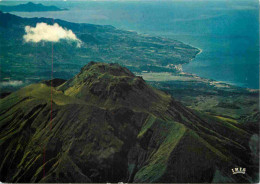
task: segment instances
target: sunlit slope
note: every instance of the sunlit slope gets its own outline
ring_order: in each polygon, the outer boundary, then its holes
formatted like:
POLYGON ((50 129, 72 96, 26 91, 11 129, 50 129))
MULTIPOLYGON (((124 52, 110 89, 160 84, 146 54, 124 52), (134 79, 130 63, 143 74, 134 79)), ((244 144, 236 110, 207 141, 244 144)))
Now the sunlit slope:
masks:
POLYGON ((128 182, 209 182, 213 181, 234 182, 244 182, 252 180, 253 171, 257 169, 251 161, 251 154, 248 144, 251 134, 235 124, 203 113, 193 111, 172 99, 171 96, 146 84, 142 78, 134 76, 130 71, 117 64, 107 64, 91 62, 83 68, 78 75, 58 86, 50 88, 51 81, 30 85, 0 100, 0 129, 0 159, 1 163, 0 167, 1 181, 6 182, 117 182, 121 181, 128 182), (244 175, 232 175, 231 168, 237 166, 246 167, 248 172, 244 175))

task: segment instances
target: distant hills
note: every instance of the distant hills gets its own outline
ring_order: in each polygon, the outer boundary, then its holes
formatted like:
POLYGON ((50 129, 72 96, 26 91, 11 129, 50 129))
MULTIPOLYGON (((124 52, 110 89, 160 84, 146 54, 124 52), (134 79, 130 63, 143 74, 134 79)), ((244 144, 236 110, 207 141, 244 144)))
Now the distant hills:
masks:
POLYGON ((49 11, 64 11, 69 9, 62 9, 55 6, 46 6, 40 3, 36 4, 36 3, 29 2, 25 4, 21 4, 13 6, 8 6, 2 5, 0 6, 0 10, 4 12, 32 12, 49 11))

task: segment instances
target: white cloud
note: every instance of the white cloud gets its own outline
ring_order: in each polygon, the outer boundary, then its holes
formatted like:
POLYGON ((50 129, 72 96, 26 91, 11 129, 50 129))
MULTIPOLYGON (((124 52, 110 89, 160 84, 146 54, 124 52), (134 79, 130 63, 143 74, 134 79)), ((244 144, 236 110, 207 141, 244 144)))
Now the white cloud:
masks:
POLYGON ((13 80, 14 81, 10 80, 12 81, 5 81, 0 83, 0 85, 1 87, 12 86, 14 87, 23 85, 23 81, 13 80))
POLYGON ((56 23, 53 25, 49 25, 45 23, 38 23, 37 22, 36 27, 26 26, 25 29, 26 34, 23 37, 26 43, 27 42, 33 42, 37 43, 42 41, 57 42, 58 42, 63 39, 77 42, 77 46, 79 47, 80 46, 82 42, 76 36, 72 31, 73 30, 68 30, 65 28, 63 28, 56 23))

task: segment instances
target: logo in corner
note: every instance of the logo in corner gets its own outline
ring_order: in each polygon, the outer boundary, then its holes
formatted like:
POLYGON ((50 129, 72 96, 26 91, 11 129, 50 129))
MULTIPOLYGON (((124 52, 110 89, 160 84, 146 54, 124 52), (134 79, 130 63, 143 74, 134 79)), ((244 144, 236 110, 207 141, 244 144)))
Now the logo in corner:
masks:
POLYGON ((246 170, 246 168, 238 167, 239 168, 235 168, 231 169, 233 174, 245 174, 246 170))

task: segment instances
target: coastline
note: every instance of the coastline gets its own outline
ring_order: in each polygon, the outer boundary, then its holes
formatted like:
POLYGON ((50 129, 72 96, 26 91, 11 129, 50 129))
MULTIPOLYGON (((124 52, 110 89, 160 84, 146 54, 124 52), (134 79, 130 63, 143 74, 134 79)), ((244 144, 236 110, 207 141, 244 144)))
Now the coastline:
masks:
MULTIPOLYGON (((178 75, 178 78, 182 77, 180 76, 187 77, 187 75, 190 79, 192 75, 192 77, 197 80, 198 78, 209 81, 214 81, 214 83, 218 83, 225 84, 225 86, 233 86, 237 88, 240 88, 254 90, 259 91, 259 89, 254 89, 245 87, 235 84, 229 83, 224 81, 220 81, 209 78, 200 77, 199 75, 193 73, 185 72, 182 69, 182 67, 184 64, 177 64, 180 65, 180 70, 176 76, 178 75)), ((126 30, 122 29, 118 29, 120 30, 130 32, 132 33, 133 32, 138 35, 144 36, 155 37, 153 38, 159 37, 165 39, 173 40, 181 43, 188 46, 192 47, 192 49, 197 49, 197 53, 194 53, 194 57, 187 61, 185 64, 188 64, 191 62, 199 55, 203 52, 203 49, 202 49, 190 44, 186 44, 185 42, 170 38, 166 37, 167 36, 157 35, 152 35, 148 34, 140 33, 136 31, 126 30)), ((171 74, 174 75, 176 74, 171 74)), ((100 26, 99 24, 98 26, 100 26)), ((117 29, 116 27, 115 29, 117 29)), ((158 73, 157 71, 156 73, 158 73)))
MULTIPOLYGON (((225 81, 221 81, 209 78, 204 77, 200 77, 199 75, 193 73, 185 72, 184 73, 183 68, 181 74, 192 76, 196 77, 194 78, 199 78, 204 80, 211 81, 211 84, 221 84, 227 87, 228 86, 230 87, 228 88, 233 88, 242 89, 252 92, 260 92, 260 88, 258 89, 253 88, 245 87, 241 85, 238 85, 238 84, 225 81)), ((203 49, 197 47, 190 44, 187 44, 188 45, 195 48, 199 50, 199 51, 195 56, 189 63, 183 64, 181 66, 188 64, 191 62, 199 55, 203 52, 203 49)), ((183 43, 185 44, 187 43, 183 43)))
MULTIPOLYGON (((196 74, 183 71, 182 67, 184 64, 179 64, 181 65, 181 69, 179 73, 175 74, 170 72, 149 72, 151 73, 142 72, 136 75, 142 76, 144 79, 150 82, 177 82, 201 82, 209 86, 213 87, 220 89, 232 90, 252 92, 260 92, 260 89, 257 89, 240 86, 236 84, 225 82, 227 81, 220 81, 213 79, 202 77, 196 74)), ((190 60, 190 62, 186 63, 187 65, 188 64, 194 60, 195 58, 203 52, 203 49, 197 47, 190 44, 187 44, 178 40, 175 40, 190 46, 199 50, 199 51, 195 56, 195 57, 190 60)))
POLYGON ((203 51, 204 50, 196 47, 195 48, 199 49, 199 52, 195 57, 198 55, 200 55, 203 51))

